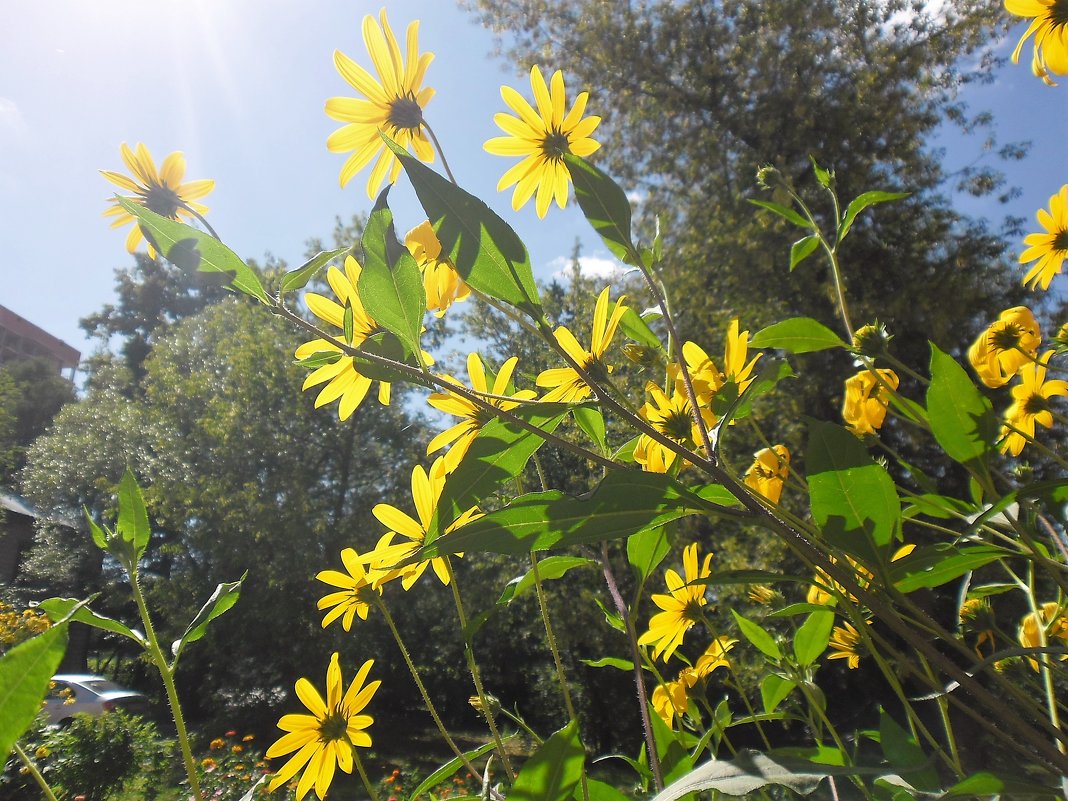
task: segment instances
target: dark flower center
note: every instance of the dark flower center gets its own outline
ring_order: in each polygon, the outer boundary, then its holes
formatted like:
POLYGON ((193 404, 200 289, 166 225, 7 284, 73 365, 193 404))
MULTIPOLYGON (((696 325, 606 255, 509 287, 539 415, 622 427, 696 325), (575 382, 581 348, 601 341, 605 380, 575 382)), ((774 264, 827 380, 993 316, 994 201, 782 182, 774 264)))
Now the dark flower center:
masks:
POLYGON ((662 421, 660 425, 660 430, 666 435, 678 441, 683 441, 689 438, 691 431, 691 426, 692 420, 686 410, 672 410, 662 421))
POLYGON ((990 342, 993 349, 997 351, 1007 351, 1013 349, 1020 343, 1023 332, 1021 327, 1014 323, 1005 323, 1002 327, 991 332, 990 337, 990 342))
POLYGON ((319 729, 320 738, 324 742, 330 742, 345 739, 348 725, 348 718, 337 709, 331 712, 320 722, 319 729))
POLYGON ((1052 26, 1056 27, 1068 25, 1068 0, 1056 0, 1049 8, 1047 12, 1047 17, 1052 26))
MULTIPOLYGON (((1060 231, 1055 235, 1051 246, 1054 251, 1068 251, 1068 229, 1060 231)), ((1067 7, 1065 11, 1066 21, 1060 24, 1068 25, 1068 0, 1063 4, 1067 7)))
POLYGON ((177 210, 184 205, 180 196, 172 189, 165 185, 151 184, 144 194, 144 205, 150 210, 160 215, 173 219, 177 219, 177 210))
POLYGON ((398 129, 414 130, 419 128, 423 122, 422 109, 411 95, 395 99, 390 105, 388 120, 389 124, 398 129))
POLYGON ((548 159, 555 161, 559 161, 563 159, 563 155, 571 153, 567 136, 558 131, 554 131, 546 136, 542 142, 541 146, 544 154, 548 159))
POLYGON ((695 623, 700 621, 702 616, 700 599, 696 598, 691 598, 684 607, 681 613, 681 617, 688 622, 695 623))
POLYGON ((1051 407, 1048 400, 1043 396, 1034 392, 1027 399, 1022 407, 1025 414, 1029 416, 1035 416, 1045 411, 1049 411, 1051 407))

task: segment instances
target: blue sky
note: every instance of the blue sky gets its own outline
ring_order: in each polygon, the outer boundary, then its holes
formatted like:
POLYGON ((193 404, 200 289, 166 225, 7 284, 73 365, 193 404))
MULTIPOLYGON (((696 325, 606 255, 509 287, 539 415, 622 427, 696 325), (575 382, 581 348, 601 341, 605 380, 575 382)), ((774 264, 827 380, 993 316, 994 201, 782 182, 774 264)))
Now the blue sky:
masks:
MULTIPOLYGON (((0 303, 87 353, 91 348, 76 322, 113 299, 113 269, 132 263, 124 248, 126 229, 112 230, 102 216, 112 189, 96 170, 124 171, 118 144, 144 142, 158 162, 173 149, 185 152, 188 179, 215 178, 216 190, 205 199, 213 225, 233 249, 246 258, 273 255, 297 264, 311 235, 329 236, 335 217, 369 209, 364 172, 341 190, 337 178, 344 156, 327 152, 324 140, 338 125, 322 112, 327 97, 356 94, 334 71, 331 55, 335 47, 369 67, 360 33, 361 19, 382 4, 336 0, 296 3, 287 0, 107 0, 51 0, 39 3, 4 3, 0 22, 0 303)), ((390 2, 388 15, 399 37, 410 19, 421 19, 420 48, 437 54, 425 82, 438 90, 426 112, 462 185, 484 199, 514 225, 527 243, 539 278, 550 277, 580 237, 587 257, 608 256, 574 208, 552 210, 540 225, 531 204, 516 214, 510 210, 510 194, 495 193, 497 178, 513 162, 482 153, 481 142, 499 133, 491 114, 504 109, 499 84, 508 82, 529 96, 528 81, 515 68, 492 57, 493 37, 449 2, 390 2)), ((966 90, 970 107, 994 112, 1000 142, 1031 138, 1035 149, 1014 180, 1024 191, 1011 210, 1029 219, 1067 179, 1068 86, 1047 89, 1022 65, 1003 69, 994 85, 966 90)), ((391 196, 401 233, 422 219, 403 178, 391 196)), ((981 141, 948 136, 947 165, 957 168, 979 156, 981 141)), ((966 210, 1000 220, 1003 208, 967 203, 966 210)), ((1007 54, 1024 28, 1020 24, 1000 49, 1007 54)))

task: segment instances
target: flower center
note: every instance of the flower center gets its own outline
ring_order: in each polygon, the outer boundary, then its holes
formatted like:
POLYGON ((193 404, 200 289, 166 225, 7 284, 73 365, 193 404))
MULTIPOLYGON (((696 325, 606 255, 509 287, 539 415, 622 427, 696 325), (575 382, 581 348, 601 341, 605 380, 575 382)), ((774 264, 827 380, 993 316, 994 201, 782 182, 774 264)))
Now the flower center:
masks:
POLYGON ((1064 26, 1068 25, 1068 0, 1056 0, 1049 8, 1047 12, 1047 17, 1050 23, 1053 27, 1064 26))
POLYGON ((659 428, 666 435, 680 442, 687 440, 690 436, 692 419, 685 409, 674 409, 665 416, 661 422, 659 428))
POLYGON ((997 351, 1006 351, 1011 350, 1017 346, 1021 340, 1023 332, 1020 326, 1014 323, 1005 323, 1001 328, 990 332, 990 341, 992 348, 997 351))
POLYGON ((558 131, 553 131, 546 136, 541 145, 544 156, 553 161, 559 161, 563 159, 563 156, 571 152, 567 136, 558 131))
POLYGON ((700 621, 702 616, 701 611, 703 597, 691 597, 681 612, 681 617, 685 620, 691 623, 695 623, 700 621))
MULTIPOLYGON (((1055 235, 1051 246, 1054 251, 1068 251, 1068 229, 1060 231, 1055 235)), ((1059 24, 1068 25, 1068 0, 1065 0, 1063 13, 1065 17, 1065 21, 1059 24)))
POLYGON ((1049 411, 1051 407, 1047 399, 1040 394, 1034 393, 1029 396, 1023 405, 1023 410, 1026 415, 1031 416, 1035 416, 1043 412, 1049 411))
POLYGON ((399 97, 391 103, 388 118, 389 124, 398 129, 415 130, 421 126, 423 118, 421 108, 411 95, 404 97, 399 97))
POLYGON ((321 720, 319 727, 320 739, 324 742, 330 742, 345 739, 347 735, 348 719, 339 709, 335 708, 335 710, 327 714, 325 718, 321 720))
POLYGON ((148 186, 144 196, 144 204, 146 208, 162 216, 172 219, 177 219, 177 210, 184 205, 181 198, 173 189, 165 185, 153 184, 148 186))

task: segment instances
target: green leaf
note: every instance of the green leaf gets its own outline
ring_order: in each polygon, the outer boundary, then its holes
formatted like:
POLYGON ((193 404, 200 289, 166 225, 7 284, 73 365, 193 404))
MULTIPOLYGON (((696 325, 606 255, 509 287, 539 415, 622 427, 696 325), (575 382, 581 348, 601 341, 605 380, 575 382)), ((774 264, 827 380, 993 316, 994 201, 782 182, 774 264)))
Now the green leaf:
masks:
POLYGON ((540 300, 526 248, 513 229, 480 200, 431 170, 383 135, 386 142, 401 162, 431 223, 442 246, 442 255, 452 261, 460 275, 474 289, 526 312, 536 319, 541 317, 540 300))
POLYGON ((123 540, 133 545, 138 560, 149 544, 151 533, 146 509, 141 491, 133 474, 127 466, 118 488, 118 518, 116 524, 116 534, 123 540))
MULTIPOLYGON (((589 797, 589 801, 630 801, 630 797, 622 792, 612 785, 607 783, 590 778, 587 778, 586 784, 589 797)), ((583 797, 581 793, 581 788, 578 788, 573 796, 578 801, 583 801, 583 797)))
POLYGON ((794 376, 793 370, 784 359, 764 358, 761 362, 756 375, 744 392, 737 396, 737 386, 733 378, 728 380, 713 397, 712 410, 719 418, 713 431, 713 440, 718 452, 721 435, 731 421, 746 418, 751 412, 753 403, 760 397, 768 393, 782 380, 794 376))
POLYGON ((6 762, 15 742, 29 727, 41 708, 42 702, 48 692, 50 681, 63 658, 67 644, 67 624, 60 624, 52 627, 38 635, 12 648, 0 657, 0 763, 6 762))
POLYGON ((819 247, 820 239, 818 235, 813 234, 805 237, 794 242, 791 247, 790 256, 790 271, 792 271, 802 262, 807 258, 819 247))
POLYGON ((660 340, 650 327, 648 321, 650 319, 659 319, 660 315, 658 311, 654 312, 647 312, 641 315, 632 307, 628 306, 620 319, 619 326, 627 338, 647 347, 663 351, 664 347, 660 340))
POLYGON ((683 740, 682 735, 671 730, 650 706, 649 716, 664 781, 671 781, 687 774, 693 769, 693 760, 683 740))
POLYGON ((387 185, 380 193, 366 225, 361 243, 364 254, 364 262, 357 288, 365 310, 374 321, 392 333, 404 344, 407 354, 418 354, 420 340, 426 308, 426 296, 418 265, 407 249, 397 238, 394 229, 392 212, 388 205, 388 194, 392 185, 387 185))
POLYGON ((647 529, 641 532, 631 535, 627 540, 627 553, 628 561, 635 570, 641 582, 646 581, 655 569, 660 565, 671 549, 665 527, 647 529))
MULTIPOLYGON (((551 556, 538 561, 538 576, 542 581, 553 580, 561 578, 574 568, 583 567, 599 567, 599 562, 587 558, 571 556, 551 556)), ((498 605, 506 605, 535 587, 535 577, 533 569, 509 581, 497 602, 498 605)))
POLYGON ((609 657, 604 657, 596 660, 582 659, 578 660, 589 667, 598 668, 609 667, 628 672, 633 671, 633 662, 624 659, 609 657))
POLYGON ((331 261, 349 252, 350 248, 341 248, 329 251, 321 251, 311 258, 298 268, 287 272, 283 277, 279 286, 279 292, 283 293, 301 289, 324 267, 331 261))
POLYGON ((142 635, 116 620, 99 614, 89 608, 81 601, 75 599, 54 597, 42 601, 38 606, 54 621, 69 619, 101 630, 122 635, 131 639, 143 646, 148 642, 142 635))
POLYGON ((927 493, 922 495, 909 497, 909 502, 903 510, 903 516, 908 519, 921 515, 943 519, 953 519, 975 511, 972 505, 951 497, 932 493, 927 493))
POLYGON ((962 464, 986 458, 990 450, 990 444, 996 438, 998 425, 990 402, 974 385, 963 368, 951 357, 931 342, 931 383, 927 392, 927 410, 932 431, 939 444, 951 458, 962 464))
POLYGON ((584 215, 616 258, 633 266, 639 266, 638 254, 631 240, 631 207, 625 193, 612 178, 598 168, 575 155, 567 154, 564 159, 574 185, 576 197, 584 215))
POLYGON ((811 578, 795 575, 783 574, 770 571, 754 570, 732 570, 716 572, 705 578, 696 579, 693 584, 706 584, 711 586, 784 582, 811 584, 811 578))
POLYGON ((793 641, 793 650, 798 663, 802 667, 806 667, 814 663, 817 658, 826 650, 832 630, 834 621, 834 614, 832 610, 824 609, 810 613, 806 620, 796 631, 793 641))
POLYGON ((1000 777, 988 772, 983 771, 972 775, 951 787, 945 792, 944 798, 973 798, 999 795, 1005 799, 1041 798, 1041 799, 1062 798, 1061 788, 1038 784, 1021 779, 1000 777))
POLYGON ((911 193, 900 193, 880 191, 870 191, 862 194, 849 203, 842 218, 838 233, 838 241, 841 242, 847 235, 857 215, 870 206, 876 204, 906 198, 911 193))
POLYGON ((812 227, 811 223, 795 211, 789 208, 774 202, 770 201, 755 199, 748 199, 749 203, 773 212, 781 217, 802 228, 811 229, 812 227))
POLYGON ((140 204, 117 195, 114 200, 138 220, 142 231, 159 252, 178 267, 190 271, 222 274, 227 276, 231 287, 259 300, 268 306, 271 300, 263 288, 255 272, 238 257, 233 251, 213 237, 186 224, 158 215, 140 204))
POLYGON ((821 186, 827 189, 832 187, 834 177, 833 172, 821 167, 817 162, 814 156, 810 155, 810 159, 816 179, 821 186))
POLYGON ((172 651, 175 663, 178 660, 185 646, 202 638, 211 622, 234 606, 239 598, 242 584, 248 574, 247 569, 240 579, 234 582, 220 583, 212 594, 189 624, 180 639, 173 644, 172 651))
POLYGON ((83 512, 90 529, 91 537, 95 545, 102 550, 108 551, 108 532, 93 520, 87 507, 83 506, 83 512))
POLYGON ((893 768, 913 785, 922 790, 933 791, 941 787, 938 775, 931 765, 932 760, 928 758, 912 736, 907 732, 884 710, 880 708, 880 744, 885 758, 893 768))
POLYGON ((652 801, 674 801, 692 793, 710 790, 718 791, 724 795, 741 797, 768 785, 782 786, 804 795, 811 793, 832 768, 815 765, 804 760, 779 756, 772 757, 755 751, 741 751, 734 759, 708 762, 689 773, 660 792, 652 801))
POLYGON ((1013 556, 1013 551, 990 545, 968 545, 960 547, 947 543, 941 543, 919 548, 908 555, 892 563, 890 570, 890 579, 899 591, 906 594, 922 588, 938 587, 996 560, 1013 556))
MULTIPOLYGON (((433 543, 440 533, 469 508, 477 504, 500 484, 520 474, 533 454, 544 444, 545 439, 518 425, 495 418, 482 427, 458 466, 447 478, 425 540, 426 545, 433 543)), ((517 406, 510 412, 549 434, 556 428, 569 411, 567 404, 551 404, 536 403, 517 406)))
POLYGON ((343 324, 342 326, 345 344, 352 345, 354 338, 354 310, 350 299, 345 302, 343 317, 343 324))
POLYGON ((579 737, 577 724, 572 720, 568 725, 551 735, 524 764, 507 794, 510 801, 562 801, 569 798, 580 782, 585 762, 585 752, 579 737))
POLYGON ((795 682, 773 673, 767 673, 761 683, 760 688, 762 702, 765 712, 769 713, 774 712, 796 686, 795 682))
POLYGON ((811 318, 803 317, 795 317, 774 324, 756 333, 750 343, 751 348, 774 348, 797 354, 820 351, 833 348, 844 348, 848 345, 828 327, 811 318))
MULTIPOLYGON (((464 761, 459 757, 455 757, 438 768, 425 778, 413 791, 409 797, 409 801, 413 801, 457 772, 464 767, 464 761)), ((491 741, 477 748, 463 753, 469 763, 495 750, 497 744, 491 741)), ((507 742, 518 737, 518 732, 501 738, 503 742, 507 742)))
POLYGON ((893 480, 882 466, 873 461, 864 446, 852 433, 837 425, 809 419, 809 437, 807 453, 811 511, 814 519, 828 540, 855 556, 877 562, 878 552, 871 549, 885 549, 897 536, 900 526, 900 505, 893 480))
POLYGON ((575 406, 572 410, 572 416, 579 427, 598 447, 603 454, 608 452, 605 421, 603 415, 596 406, 575 406))
POLYGON ((781 661, 782 657, 781 651, 773 636, 758 624, 747 619, 731 608, 731 613, 736 621, 743 636, 753 645, 764 654, 776 662, 781 661))
POLYGON ((419 560, 460 552, 487 552, 516 555, 626 537, 690 515, 708 513, 721 507, 706 501, 667 475, 626 470, 609 472, 594 490, 577 498, 558 490, 526 494, 447 535, 439 538, 421 548, 412 559, 419 560))
POLYGON ((309 370, 313 370, 325 365, 335 363, 345 357, 344 354, 334 351, 319 351, 301 360, 295 360, 295 363, 304 368, 309 370))

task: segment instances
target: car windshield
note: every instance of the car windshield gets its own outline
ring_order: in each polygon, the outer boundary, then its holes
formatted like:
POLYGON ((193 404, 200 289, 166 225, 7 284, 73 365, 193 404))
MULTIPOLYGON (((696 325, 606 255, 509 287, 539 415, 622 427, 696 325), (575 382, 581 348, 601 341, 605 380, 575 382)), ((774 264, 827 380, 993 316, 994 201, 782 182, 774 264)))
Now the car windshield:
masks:
POLYGON ((78 682, 81 686, 90 690, 98 694, 121 689, 119 686, 110 681, 103 679, 95 679, 78 682))

